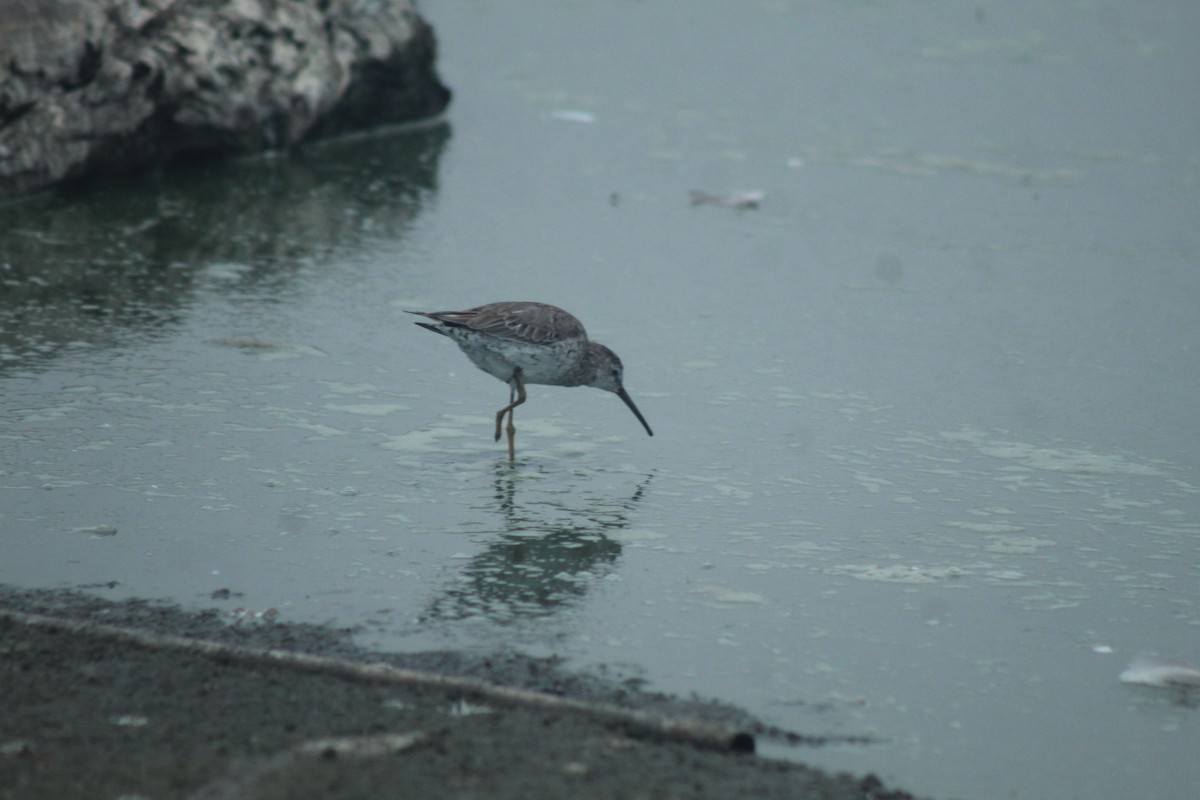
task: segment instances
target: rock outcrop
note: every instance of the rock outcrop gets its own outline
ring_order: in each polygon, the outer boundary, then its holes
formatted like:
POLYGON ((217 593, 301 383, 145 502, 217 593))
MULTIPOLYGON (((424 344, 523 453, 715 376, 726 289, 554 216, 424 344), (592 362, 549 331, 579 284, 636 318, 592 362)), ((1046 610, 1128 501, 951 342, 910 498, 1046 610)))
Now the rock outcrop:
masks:
POLYGON ((0 0, 0 200, 10 199, 95 172, 128 170, 198 155, 252 153, 367 126, 413 120, 439 113, 449 101, 450 93, 440 82, 434 68, 436 45, 433 31, 407 0, 0 0))

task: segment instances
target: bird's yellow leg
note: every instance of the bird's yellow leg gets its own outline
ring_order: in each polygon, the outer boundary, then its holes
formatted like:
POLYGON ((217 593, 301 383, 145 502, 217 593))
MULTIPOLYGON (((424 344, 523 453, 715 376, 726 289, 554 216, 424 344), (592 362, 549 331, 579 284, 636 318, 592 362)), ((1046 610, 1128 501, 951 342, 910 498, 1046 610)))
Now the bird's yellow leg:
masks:
POLYGON ((509 415, 509 420, 507 428, 508 446, 510 464, 515 461, 515 427, 512 420, 512 413, 510 410, 509 415))
POLYGON ((498 411, 496 418, 495 440, 499 442, 504 416, 508 414, 508 422, 507 429, 510 460, 515 459, 515 426, 513 422, 513 409, 526 401, 526 393, 524 384, 519 371, 514 374, 510 388, 510 403, 498 411))
POLYGON ((515 389, 510 387, 510 403, 498 411, 496 415, 496 424, 494 438, 495 441, 500 441, 504 418, 506 414, 511 414, 511 409, 515 407, 515 389))

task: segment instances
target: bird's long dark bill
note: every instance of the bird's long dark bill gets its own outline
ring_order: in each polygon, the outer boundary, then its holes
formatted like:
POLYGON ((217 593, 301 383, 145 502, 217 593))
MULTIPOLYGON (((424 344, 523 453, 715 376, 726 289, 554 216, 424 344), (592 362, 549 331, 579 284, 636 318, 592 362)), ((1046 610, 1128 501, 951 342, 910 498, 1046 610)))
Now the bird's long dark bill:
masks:
POLYGON ((644 427, 649 436, 653 436, 653 432, 643 416, 636 406, 631 398, 622 387, 617 393, 634 414, 644 427))

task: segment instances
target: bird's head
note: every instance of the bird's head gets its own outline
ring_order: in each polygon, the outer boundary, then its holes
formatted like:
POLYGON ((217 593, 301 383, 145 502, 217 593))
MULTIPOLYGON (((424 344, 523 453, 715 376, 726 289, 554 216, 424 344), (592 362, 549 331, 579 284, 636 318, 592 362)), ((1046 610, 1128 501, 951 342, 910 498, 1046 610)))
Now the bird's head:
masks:
POLYGON ((591 377, 587 385, 617 394, 636 416, 650 436, 654 436, 652 430, 624 388, 623 383, 623 365, 618 356, 611 350, 603 345, 591 343, 592 367, 591 377))

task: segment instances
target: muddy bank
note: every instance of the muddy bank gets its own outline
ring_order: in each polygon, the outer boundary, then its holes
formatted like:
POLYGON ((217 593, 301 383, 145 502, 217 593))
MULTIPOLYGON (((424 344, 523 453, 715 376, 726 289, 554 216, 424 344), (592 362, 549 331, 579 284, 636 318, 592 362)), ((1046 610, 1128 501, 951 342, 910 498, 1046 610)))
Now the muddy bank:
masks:
POLYGON ((507 654, 488 656, 436 653, 396 656, 367 653, 354 646, 347 631, 304 625, 266 623, 233 625, 216 612, 189 614, 170 606, 141 602, 112 603, 72 592, 26 591, 0 587, 0 798, 138 797, 145 798, 374 798, 380 796, 482 798, 730 798, 909 798, 907 793, 887 790, 873 777, 832 776, 800 765, 760 759, 745 752, 757 737, 777 735, 730 706, 673 699, 599 676, 570 674, 554 661, 507 654))

